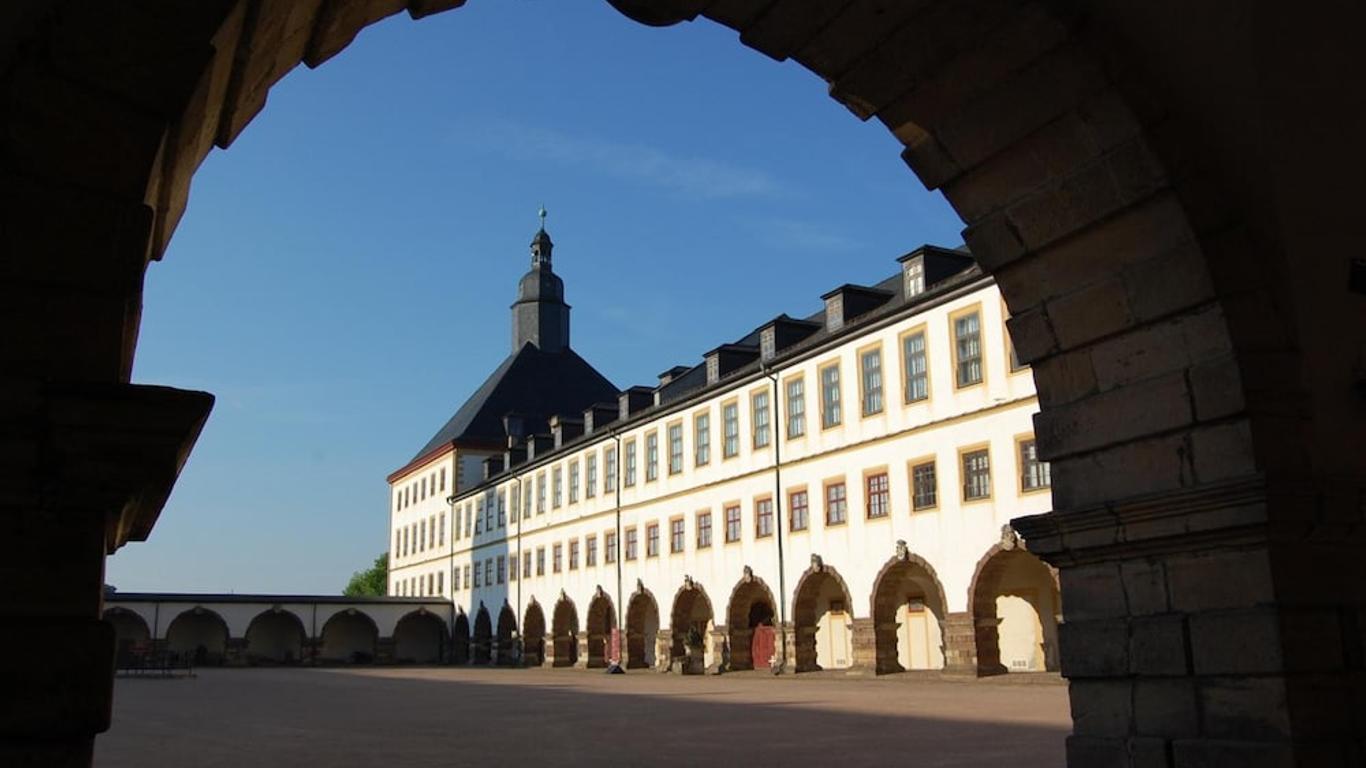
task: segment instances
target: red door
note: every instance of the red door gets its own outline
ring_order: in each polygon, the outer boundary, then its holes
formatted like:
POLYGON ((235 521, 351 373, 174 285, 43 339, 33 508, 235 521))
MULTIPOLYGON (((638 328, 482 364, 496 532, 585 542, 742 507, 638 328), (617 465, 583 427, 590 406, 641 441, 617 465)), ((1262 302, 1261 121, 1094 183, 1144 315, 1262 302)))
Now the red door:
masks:
POLYGON ((770 669, 770 661, 775 651, 775 627, 766 625, 761 625, 754 628, 751 646, 753 669, 770 669))
POLYGON ((621 633, 619 629, 613 628, 610 632, 610 639, 608 649, 608 660, 615 663, 624 665, 621 650, 621 633))

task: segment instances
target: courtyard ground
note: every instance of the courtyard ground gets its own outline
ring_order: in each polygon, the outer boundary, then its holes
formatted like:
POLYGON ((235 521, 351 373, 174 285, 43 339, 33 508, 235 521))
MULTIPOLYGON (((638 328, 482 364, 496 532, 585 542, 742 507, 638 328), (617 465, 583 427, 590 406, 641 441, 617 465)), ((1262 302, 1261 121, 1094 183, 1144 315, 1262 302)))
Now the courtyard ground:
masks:
POLYGON ((1058 766, 1064 763, 1064 739, 1070 728, 1066 688, 1052 679, 947 680, 933 676, 872 678, 813 675, 774 677, 761 672, 690 678, 644 671, 611 677, 598 671, 446 668, 377 668, 369 669, 205 669, 192 679, 119 679, 116 684, 112 728, 96 740, 96 767, 161 766, 191 767, 543 765, 652 766, 681 765, 775 765, 1058 766))

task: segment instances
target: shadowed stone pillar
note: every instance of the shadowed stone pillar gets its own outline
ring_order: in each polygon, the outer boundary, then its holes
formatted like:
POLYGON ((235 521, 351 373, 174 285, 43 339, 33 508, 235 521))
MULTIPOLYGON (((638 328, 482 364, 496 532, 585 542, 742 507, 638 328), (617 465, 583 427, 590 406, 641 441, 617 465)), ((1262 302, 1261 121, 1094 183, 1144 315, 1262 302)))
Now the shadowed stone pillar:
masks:
POLYGON ((880 622, 870 619, 873 623, 873 629, 876 657, 875 670, 877 674, 890 674, 906 671, 899 661, 897 632, 900 626, 897 622, 880 622))
POLYGON ((395 641, 393 637, 380 637, 377 642, 376 647, 376 662, 383 664, 390 664, 394 662, 395 641))
POLYGON ((672 630, 660 630, 655 633, 653 640, 655 644, 655 663, 654 668, 659 671, 664 671, 669 669, 671 661, 673 637, 672 630))
POLYGON ((573 640, 577 645, 577 657, 573 665, 576 669, 584 669, 588 668, 589 657, 588 648, 588 633, 585 631, 580 631, 573 640))
POLYGON ((977 674, 976 635, 975 623, 971 615, 965 612, 947 614, 943 622, 943 630, 945 671, 954 674, 977 674))
POLYGON ((713 662, 707 668, 708 674, 731 671, 731 653, 729 645, 730 640, 727 629, 724 625, 716 626, 708 633, 713 662))
POLYGON ((855 618, 852 622, 852 664, 851 671, 862 672, 874 672, 877 668, 877 638, 875 628, 875 621, 871 618, 855 618))

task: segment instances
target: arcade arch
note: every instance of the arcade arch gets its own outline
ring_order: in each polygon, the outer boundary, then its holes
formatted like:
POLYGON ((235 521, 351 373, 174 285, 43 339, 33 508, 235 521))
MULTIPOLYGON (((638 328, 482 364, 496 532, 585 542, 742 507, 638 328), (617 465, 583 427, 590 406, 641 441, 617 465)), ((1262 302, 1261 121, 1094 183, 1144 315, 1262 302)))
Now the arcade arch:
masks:
POLYGON ((795 638, 795 671, 800 672, 850 668, 853 664, 853 604, 848 588, 840 574, 832 567, 824 564, 819 557, 813 557, 813 564, 800 578, 794 594, 793 615, 795 638))
POLYGON ((728 668, 738 670, 771 668, 771 659, 781 650, 776 647, 777 637, 775 626, 776 602, 771 591, 761 578, 754 576, 746 566, 745 574, 733 589, 727 611, 727 622, 729 655, 728 668))
POLYGON ((600 587, 590 602, 586 622, 587 646, 587 667, 592 668, 602 668, 608 665, 611 648, 611 634, 616 625, 616 616, 613 601, 600 587))
POLYGON ((192 660, 196 666, 222 664, 225 660, 229 636, 229 630, 226 621, 214 611, 199 606, 178 614, 167 627, 165 638, 167 650, 192 660))
POLYGON ((258 614, 250 623, 245 634, 245 653, 248 663, 255 664, 265 663, 288 664, 296 663, 303 659, 307 634, 299 617, 287 610, 276 608, 258 614))
POLYGON ((105 611, 103 619, 113 627, 115 634, 115 646, 116 662, 121 666, 125 665, 131 658, 134 649, 149 646, 151 638, 151 633, 145 620, 135 612, 123 608, 115 607, 105 611))
POLYGON ((712 648, 711 633, 714 628, 714 615, 711 601, 700 583, 695 582, 690 578, 685 578, 684 583, 676 593, 673 602, 670 621, 671 643, 671 662, 685 658, 687 651, 687 641, 690 631, 695 630, 702 640, 706 664, 710 666, 716 663, 713 655, 717 650, 712 648))
POLYGON ((422 664, 433 664, 441 662, 444 657, 446 629, 445 623, 435 614, 422 610, 407 614, 396 623, 393 637, 395 661, 422 664))
POLYGON ((921 558, 903 549, 883 566, 874 583, 872 602, 876 655, 875 667, 878 674, 911 670, 942 669, 945 665, 944 640, 944 622, 947 615, 947 605, 942 587, 933 568, 921 558))
POLYGON ((979 675, 991 675, 1009 672, 1059 671, 1058 625, 1061 614, 1061 602, 1056 576, 1046 564, 1012 540, 1009 549, 996 545, 979 561, 970 589, 969 611, 973 619, 979 675))
POLYGON ((656 640, 659 634, 660 620, 658 607, 653 594, 639 584, 637 590, 632 596, 627 606, 626 621, 626 634, 625 665, 627 669, 650 668, 656 665, 656 640))
POLYGON ((489 613, 485 606, 481 603, 476 614, 473 627, 472 644, 472 663, 480 665, 486 665, 492 662, 493 630, 489 613))
POLYGON ((526 610, 523 635, 523 655, 524 663, 529 666, 542 666, 545 661, 545 639, 546 625, 544 613, 539 603, 533 598, 526 610))
POLYGON ((452 663, 459 665, 470 663, 471 652, 471 632, 469 619, 461 609, 456 616, 452 631, 452 663))
POLYGON ((379 636, 379 631, 374 621, 365 612, 354 609, 349 609, 333 614, 323 625, 320 638, 319 661, 334 663, 348 663, 357 664, 372 663, 376 658, 379 636))
POLYGON ((518 664, 518 655, 516 651, 517 620, 515 613, 509 604, 504 602, 500 611, 496 629, 495 644, 495 660, 498 665, 511 666, 518 664))
POLYGON ((571 599, 562 594, 554 609, 552 628, 552 640, 553 666, 559 667, 576 665, 579 656, 578 639, 578 619, 576 607, 571 599))

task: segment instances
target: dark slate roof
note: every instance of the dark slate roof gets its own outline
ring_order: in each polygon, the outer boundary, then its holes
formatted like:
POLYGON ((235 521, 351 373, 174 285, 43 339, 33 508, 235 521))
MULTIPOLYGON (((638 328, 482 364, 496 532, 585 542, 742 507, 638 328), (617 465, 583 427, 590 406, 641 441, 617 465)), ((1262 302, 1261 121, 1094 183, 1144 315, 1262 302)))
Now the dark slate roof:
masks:
POLYGON ((543 423, 554 415, 577 416, 594 403, 615 402, 619 389, 570 349, 554 353, 544 352, 529 342, 504 361, 412 459, 412 462, 451 442, 485 445, 506 446, 506 434, 502 417, 514 411, 534 423, 543 423))

